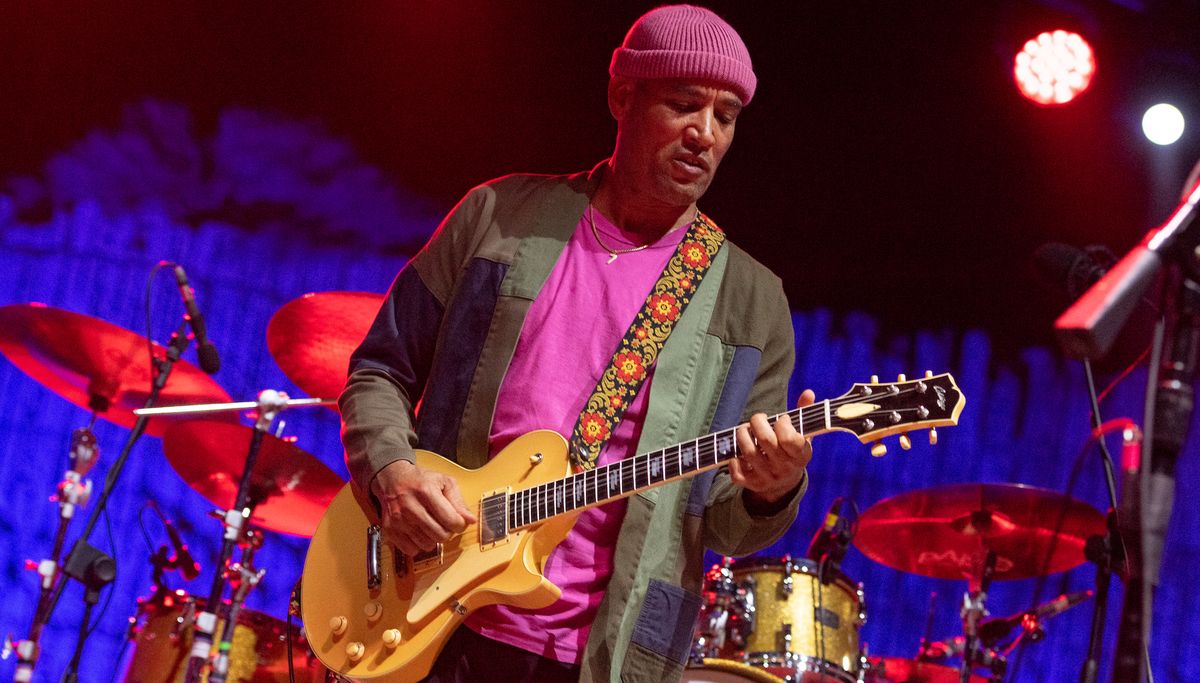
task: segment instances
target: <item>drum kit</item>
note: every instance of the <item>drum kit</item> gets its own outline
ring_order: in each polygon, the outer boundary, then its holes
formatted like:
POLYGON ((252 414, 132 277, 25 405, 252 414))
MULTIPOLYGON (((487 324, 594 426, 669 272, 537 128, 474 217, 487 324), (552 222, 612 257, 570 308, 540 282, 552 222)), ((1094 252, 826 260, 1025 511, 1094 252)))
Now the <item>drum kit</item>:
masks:
MULTIPOLYGON (((1105 533, 1105 517, 1093 508, 1061 494, 1018 485, 969 484, 914 491, 879 502, 851 522, 829 516, 806 557, 726 559, 708 571, 686 681, 934 683, 1001 681, 1006 654, 1023 638, 1037 639, 1043 620, 1087 598, 1079 593, 1009 618, 985 619, 984 603, 990 582, 1059 573, 1082 563, 1088 538, 1105 533), (962 609, 963 637, 944 643, 923 642, 917 658, 870 657, 858 634, 868 615, 863 587, 837 569, 851 537, 866 557, 902 572, 969 582, 962 609)), ((177 569, 190 581, 199 569, 173 526, 165 525, 175 553, 163 546, 152 557, 155 591, 140 601, 129 634, 132 651, 124 681, 182 681, 194 658, 193 641, 200 633, 219 643, 207 679, 237 681, 329 680, 330 675, 311 654, 301 633, 273 617, 241 607, 264 573, 253 562, 269 531, 309 538, 343 481, 293 441, 267 431, 279 411, 297 405, 331 405, 328 399, 292 399, 268 389, 254 401, 237 403, 201 369, 179 359, 186 340, 182 323, 167 348, 101 319, 36 304, 0 306, 0 353, 37 382, 93 415, 161 439, 166 459, 182 480, 220 510, 224 546, 208 599, 165 587, 164 572, 177 569), (242 425, 237 411, 250 411, 256 426, 242 425)), ((312 397, 336 397, 344 383, 349 358, 382 303, 382 295, 353 292, 307 294, 282 306, 267 327, 268 350, 288 378, 312 397)), ((29 639, 5 644, 18 658, 17 681, 30 680, 40 647, 39 639, 68 574, 75 552, 60 562, 67 524, 93 493, 86 476, 98 457, 90 427, 77 430, 72 441, 71 464, 56 493, 61 517, 51 559, 37 564, 42 590, 29 639)), ((96 594, 106 582, 82 580, 96 594)), ((103 574, 94 555, 88 576, 103 574)))
MULTIPOLYGON (((205 631, 214 644, 211 668, 202 672, 206 680, 247 681, 327 680, 327 672, 312 655, 300 631, 271 616, 242 608, 245 598, 265 573, 254 566, 254 554, 267 540, 266 531, 310 538, 331 499, 345 484, 339 476, 288 438, 268 432, 280 410, 296 406, 333 405, 329 398, 295 399, 268 389, 256 401, 236 402, 200 368, 178 358, 188 342, 184 322, 166 347, 100 319, 39 304, 0 305, 0 352, 22 371, 64 399, 91 412, 90 424, 73 435, 69 469, 58 486, 59 525, 51 557, 36 564, 42 589, 28 639, 5 642, 5 656, 17 655, 16 681, 30 681, 42 646, 40 639, 68 576, 85 584, 85 625, 101 588, 113 579, 114 561, 85 542, 91 523, 72 552, 62 558, 67 525, 94 494, 87 476, 99 455, 91 428, 99 417, 135 431, 120 460, 110 467, 108 490, 134 439, 142 433, 161 438, 166 459, 180 478, 219 510, 224 547, 209 599, 166 588, 165 572, 178 570, 187 581, 198 577, 199 568, 175 527, 160 513, 174 552, 163 546, 152 556, 154 594, 140 600, 129 630, 131 652, 123 680, 130 682, 183 681, 193 656, 193 637, 205 631), (244 410, 256 420, 254 428, 241 423, 237 414, 244 410), (210 614, 206 604, 219 604, 210 614)), ((285 375, 312 397, 336 397, 344 383, 350 355, 367 330, 384 296, 357 292, 312 293, 287 303, 273 315, 267 330, 268 348, 285 375)), ((72 680, 84 644, 81 636, 65 680, 72 680)))
POLYGON ((852 522, 830 515, 803 559, 726 558, 710 569, 705 578, 702 607, 684 680, 692 682, 833 683, 984 683, 1003 681, 1008 656, 1021 642, 1041 639, 1043 621, 1089 598, 1091 591, 1069 594, 1014 616, 986 619, 985 600, 992 581, 1022 579, 1065 571, 1083 563, 1088 540, 1106 534, 1106 516, 1087 504, 1053 491, 1012 484, 958 484, 907 492, 877 503, 852 522), (858 634, 867 617, 864 586, 853 582, 836 567, 851 538, 863 555, 892 569, 933 578, 965 580, 968 586, 961 609, 963 635, 947 642, 930 642, 928 631, 915 657, 870 657, 858 634), (833 543, 822 542, 822 533, 836 527, 833 543))

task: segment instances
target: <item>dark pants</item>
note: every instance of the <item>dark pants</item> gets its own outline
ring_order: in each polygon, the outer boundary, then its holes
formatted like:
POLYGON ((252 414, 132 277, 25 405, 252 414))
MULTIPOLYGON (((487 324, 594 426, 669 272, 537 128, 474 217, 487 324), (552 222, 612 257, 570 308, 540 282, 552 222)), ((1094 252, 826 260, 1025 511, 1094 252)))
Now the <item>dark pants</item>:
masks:
POLYGON ((430 674, 422 683, 473 683, 480 680, 489 683, 523 683, 531 680, 540 683, 574 683, 579 680, 580 666, 560 662, 502 643, 484 637, 461 625, 456 630, 435 662, 430 674))

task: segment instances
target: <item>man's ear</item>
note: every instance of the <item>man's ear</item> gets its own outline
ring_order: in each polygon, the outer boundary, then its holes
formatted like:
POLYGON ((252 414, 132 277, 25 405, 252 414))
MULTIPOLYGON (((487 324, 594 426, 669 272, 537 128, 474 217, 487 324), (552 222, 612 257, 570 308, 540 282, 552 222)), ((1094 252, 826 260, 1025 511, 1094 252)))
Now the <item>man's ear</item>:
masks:
POLYGON ((631 107, 636 84, 633 79, 621 76, 611 77, 608 86, 608 103, 611 115, 618 121, 622 120, 631 107))

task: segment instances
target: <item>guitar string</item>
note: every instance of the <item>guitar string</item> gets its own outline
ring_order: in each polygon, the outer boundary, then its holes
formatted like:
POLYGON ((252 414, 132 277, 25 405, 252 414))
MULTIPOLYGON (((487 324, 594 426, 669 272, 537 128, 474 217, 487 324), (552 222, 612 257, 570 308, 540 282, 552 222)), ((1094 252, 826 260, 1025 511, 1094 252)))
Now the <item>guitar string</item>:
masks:
MULTIPOLYGON (((529 489, 524 489, 511 494, 512 501, 509 507, 516 519, 529 520, 520 526, 536 522, 559 513, 560 500, 565 512, 613 498, 627 492, 626 482, 632 484, 635 490, 639 472, 644 475, 648 485, 665 481, 675 477, 665 476, 656 478, 650 470, 655 459, 661 459, 663 474, 673 468, 681 477, 685 470, 681 454, 683 443, 579 474, 573 475, 529 489), (610 483, 614 471, 619 472, 617 478, 621 493, 612 496, 610 483), (600 495, 600 474, 591 475, 594 481, 589 483, 586 478, 592 472, 605 472, 604 492, 609 495, 600 495), (583 502, 581 506, 574 491, 582 487, 583 502), (630 468, 613 469, 624 462, 633 462, 630 468), (593 500, 589 503, 588 489, 594 489, 593 500), (569 490, 571 501, 565 500, 569 490), (544 507, 550 514, 542 515, 544 507), (626 476, 625 469, 633 470, 626 476)), ((733 428, 704 436, 690 443, 696 445, 694 457, 710 458, 716 455, 716 442, 730 437, 737 429, 733 428)), ((771 417, 772 423, 786 415, 794 424, 798 418, 805 423, 807 433, 813 431, 807 427, 822 427, 825 421, 823 413, 806 420, 805 410, 822 410, 824 401, 771 417)), ((864 396, 843 396, 829 401, 831 406, 863 402, 864 396)), ((856 418, 865 418, 873 415, 912 412, 921 408, 902 408, 898 409, 872 411, 856 418)), ((919 390, 916 386, 883 395, 892 398, 919 390)), ((736 440, 732 443, 733 457, 738 457, 736 440)), ((687 466, 689 470, 700 469, 687 466)))
MULTIPOLYGON (((564 512, 617 497, 627 491, 627 484, 636 490, 639 474, 644 476, 648 485, 681 476, 685 471, 699 469, 683 463, 683 443, 673 446, 533 487, 510 494, 508 507, 515 520, 529 520, 520 525, 536 522, 558 513, 561 506, 564 512), (663 475, 673 469, 679 474, 673 476, 657 476, 653 472, 655 460, 660 460, 663 475), (612 494, 614 480, 621 492, 616 495, 612 494), (622 466, 627 462, 633 463, 630 467, 622 466), (566 500, 568 492, 571 500, 566 500)), ((819 429, 825 424, 824 406, 827 402, 830 407, 862 402, 872 396, 859 394, 839 397, 786 412, 769 418, 772 424, 785 416, 795 425, 798 419, 805 427, 805 431, 811 433, 813 427, 819 429), (821 411, 818 415, 804 416, 806 412, 821 411)), ((736 427, 695 439, 688 445, 689 457, 708 459, 716 455, 716 442, 729 439, 736 431, 736 427)), ((909 413, 921 408, 902 408, 889 410, 875 410, 855 418, 865 418, 882 414, 909 413)), ((893 398, 920 390, 913 384, 907 388, 883 394, 882 398, 893 398)), ((734 457, 738 457, 739 449, 734 439, 731 444, 734 457)))

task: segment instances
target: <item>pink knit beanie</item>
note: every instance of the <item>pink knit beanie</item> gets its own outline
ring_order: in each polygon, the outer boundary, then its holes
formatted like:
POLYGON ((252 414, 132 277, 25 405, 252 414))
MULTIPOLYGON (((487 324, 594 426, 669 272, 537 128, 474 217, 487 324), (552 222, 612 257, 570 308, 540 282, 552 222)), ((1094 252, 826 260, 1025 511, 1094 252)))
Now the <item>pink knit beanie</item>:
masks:
POLYGON ((746 46, 732 26, 708 9, 689 5, 668 5, 651 10, 637 20, 626 35, 623 45, 614 51, 609 71, 611 76, 652 79, 661 78, 701 78, 725 84, 739 96, 744 104, 749 103, 755 91, 757 81, 746 46))

